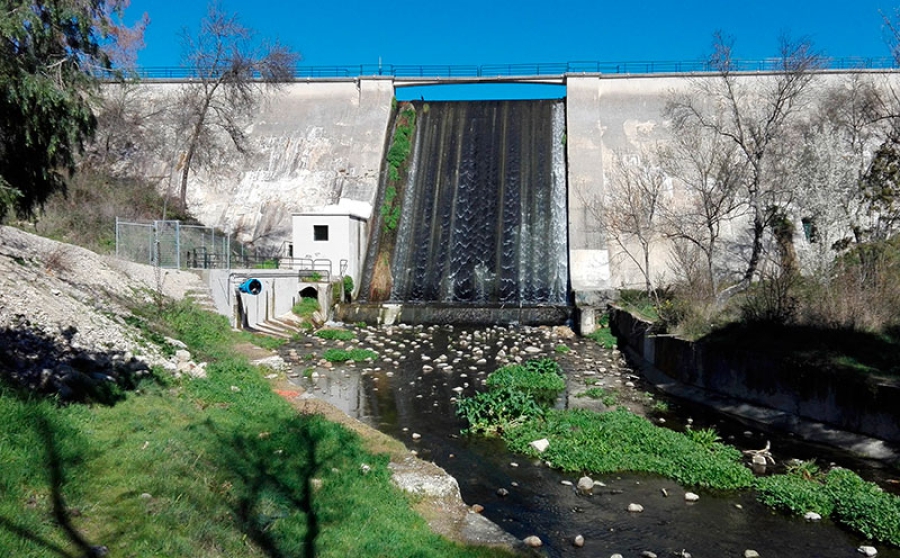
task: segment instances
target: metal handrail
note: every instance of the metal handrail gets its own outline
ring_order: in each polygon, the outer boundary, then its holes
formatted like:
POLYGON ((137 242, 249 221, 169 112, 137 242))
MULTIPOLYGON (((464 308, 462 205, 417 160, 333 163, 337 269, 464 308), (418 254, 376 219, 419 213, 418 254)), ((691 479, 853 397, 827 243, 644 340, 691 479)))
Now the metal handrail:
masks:
MULTIPOLYGON (((332 79, 380 76, 399 78, 472 78, 538 76, 561 76, 569 74, 650 74, 673 73, 707 73, 716 71, 708 61, 640 61, 618 62, 576 61, 561 63, 527 63, 471 65, 409 65, 375 64, 325 66, 297 66, 293 73, 294 79, 332 79)), ((898 68, 898 60, 887 57, 847 57, 823 59, 822 70, 885 70, 898 68)), ((153 80, 189 80, 198 78, 205 73, 188 67, 163 66, 138 68, 134 73, 137 78, 153 80)), ((777 72, 783 70, 782 61, 776 58, 760 60, 733 60, 731 70, 737 72, 777 72)))

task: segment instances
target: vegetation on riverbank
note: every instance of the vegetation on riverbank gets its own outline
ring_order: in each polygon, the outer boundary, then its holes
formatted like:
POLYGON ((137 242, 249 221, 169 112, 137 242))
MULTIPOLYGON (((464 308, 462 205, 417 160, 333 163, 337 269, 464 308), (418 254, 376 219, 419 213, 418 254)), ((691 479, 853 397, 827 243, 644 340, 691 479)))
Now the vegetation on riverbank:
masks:
POLYGON ((300 415, 271 390, 262 373, 231 349, 235 339, 224 317, 203 312, 186 303, 149 307, 139 313, 151 328, 185 341, 196 359, 209 361, 206 379, 176 379, 160 371, 113 406, 58 405, 53 401, 0 386, 0 415, 5 425, 0 438, 0 548, 33 557, 102 555, 100 547, 107 547, 111 555, 188 557, 243 556, 505 556, 502 550, 460 547, 436 536, 410 508, 408 498, 391 484, 386 456, 366 453, 357 435, 315 416, 300 415))
POLYGON ((835 468, 824 474, 809 464, 798 463, 786 473, 757 478, 744 463, 741 452, 719 441, 717 433, 711 429, 677 432, 660 427, 622 408, 602 413, 582 409, 558 410, 530 395, 528 390, 508 389, 512 383, 527 385, 534 382, 525 372, 527 365, 512 370, 502 369, 504 377, 515 375, 516 379, 506 379, 501 383, 487 379, 488 391, 458 401, 458 413, 469 421, 469 431, 500 435, 511 450, 547 461, 564 471, 601 474, 628 471, 647 472, 673 479, 686 486, 723 490, 756 489, 760 501, 772 507, 794 513, 816 512, 870 539, 900 546, 900 497, 883 492, 876 484, 865 481, 850 470, 835 468), (550 442, 546 450, 539 452, 530 442, 546 438, 550 442))

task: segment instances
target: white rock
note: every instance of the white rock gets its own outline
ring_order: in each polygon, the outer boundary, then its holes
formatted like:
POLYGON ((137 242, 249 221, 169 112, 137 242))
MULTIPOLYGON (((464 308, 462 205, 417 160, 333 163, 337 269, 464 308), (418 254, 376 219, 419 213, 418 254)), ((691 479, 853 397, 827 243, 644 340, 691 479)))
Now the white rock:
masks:
POLYGON ((759 558, 760 556, 758 552, 754 550, 750 549, 746 549, 743 554, 744 558, 759 558))
POLYGON ((574 546, 579 548, 584 546, 584 544, 585 540, 583 536, 579 534, 574 538, 573 543, 574 546))
POLYGON ((639 513, 644 511, 644 509, 642 505, 634 503, 632 503, 628 505, 627 511, 633 513, 639 513))
POLYGON ((545 439, 541 439, 533 441, 529 445, 533 448, 540 453, 542 453, 550 446, 549 440, 545 439))
POLYGON ((526 537, 523 542, 528 546, 534 548, 541 547, 543 543, 539 537, 532 535, 533 536, 526 537))
POLYGON ((696 494, 692 492, 686 492, 684 496, 685 501, 688 502, 695 502, 699 500, 700 499, 699 495, 696 494))
POLYGON ((577 489, 580 493, 585 494, 591 494, 593 490, 594 485, 594 481, 590 477, 584 476, 579 479, 577 485, 577 489))
POLYGON ((817 521, 821 520, 821 515, 815 512, 807 512, 804 514, 804 518, 808 521, 817 521))
POLYGON ((873 557, 877 555, 877 549, 871 546, 860 546, 857 550, 861 553, 868 557, 873 557))

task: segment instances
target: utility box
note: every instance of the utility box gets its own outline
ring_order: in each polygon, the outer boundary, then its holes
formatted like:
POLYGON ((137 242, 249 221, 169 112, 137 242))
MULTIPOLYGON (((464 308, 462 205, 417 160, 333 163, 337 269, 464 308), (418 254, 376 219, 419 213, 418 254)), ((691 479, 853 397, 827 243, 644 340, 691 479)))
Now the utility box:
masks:
POLYGON ((292 267, 303 269, 311 262, 315 262, 314 269, 322 269, 321 262, 326 260, 331 262, 330 268, 331 280, 337 279, 341 276, 351 276, 355 286, 359 285, 368 242, 368 223, 371 213, 370 204, 344 199, 337 205, 327 206, 315 211, 293 215, 292 267))

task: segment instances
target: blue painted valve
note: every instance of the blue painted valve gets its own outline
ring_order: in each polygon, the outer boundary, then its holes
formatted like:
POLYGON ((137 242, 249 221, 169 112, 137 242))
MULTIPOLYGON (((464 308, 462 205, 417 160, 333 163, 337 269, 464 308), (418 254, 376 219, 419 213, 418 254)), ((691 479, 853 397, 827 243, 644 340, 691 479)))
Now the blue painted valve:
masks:
POLYGON ((250 278, 241 283, 239 287, 240 292, 249 294, 254 295, 258 295, 262 290, 262 283, 258 279, 254 278, 250 278))

